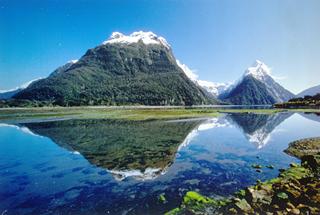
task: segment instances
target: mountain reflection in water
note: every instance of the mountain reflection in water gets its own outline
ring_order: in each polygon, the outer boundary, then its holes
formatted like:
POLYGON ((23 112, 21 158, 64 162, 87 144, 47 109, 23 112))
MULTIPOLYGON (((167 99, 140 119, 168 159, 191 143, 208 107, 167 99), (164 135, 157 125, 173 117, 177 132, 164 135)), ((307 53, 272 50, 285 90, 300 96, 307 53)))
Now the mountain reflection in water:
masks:
POLYGON ((42 136, 47 136, 60 146, 72 151, 80 153, 82 155, 93 164, 104 168, 114 175, 116 179, 121 180, 127 177, 132 176, 138 179, 151 179, 163 173, 166 169, 173 161, 179 146, 192 130, 195 127, 201 122, 199 121, 179 121, 175 122, 155 121, 140 122, 134 121, 120 121, 98 120, 67 120, 63 121, 59 121, 23 124, 32 132, 42 136))
POLYGON ((220 127, 230 127, 235 125, 241 129, 248 141, 254 144, 257 148, 261 148, 267 144, 271 133, 280 123, 292 115, 292 113, 266 114, 248 114, 236 113, 217 118, 207 119, 178 120, 166 121, 121 121, 99 120, 70 120, 19 124, 20 127, 26 129, 33 134, 49 137, 58 145, 76 153, 80 153, 82 155, 93 164, 106 169, 109 172, 118 180, 122 180, 128 177, 133 177, 139 180, 152 179, 160 175, 165 173, 166 169, 172 164, 175 158, 177 151, 186 146, 198 135, 199 131, 220 127))
POLYGON ((278 169, 285 168, 292 162, 297 162, 296 158, 291 157, 282 151, 294 140, 318 135, 320 131, 319 116, 299 113, 293 114, 287 112, 269 115, 263 114, 226 114, 216 118, 157 121, 87 120, 82 119, 74 120, 13 124, 0 124, 0 212, 6 211, 10 214, 129 214, 161 214, 181 204, 181 197, 188 191, 193 190, 212 197, 226 197, 238 190, 255 183, 258 179, 262 181, 278 176, 278 169), (168 203, 162 204, 158 200, 160 194, 165 194, 168 203), (252 164, 262 165, 262 172, 258 173, 252 168, 252 164), (273 165, 275 169, 267 169, 267 165, 273 165))
POLYGON ((252 114, 254 113, 245 114, 237 113, 228 115, 227 118, 231 123, 237 125, 243 132, 246 137, 250 143, 254 144, 257 148, 261 148, 265 146, 269 141, 271 132, 279 125, 293 114, 291 111, 287 113, 269 114, 252 114))

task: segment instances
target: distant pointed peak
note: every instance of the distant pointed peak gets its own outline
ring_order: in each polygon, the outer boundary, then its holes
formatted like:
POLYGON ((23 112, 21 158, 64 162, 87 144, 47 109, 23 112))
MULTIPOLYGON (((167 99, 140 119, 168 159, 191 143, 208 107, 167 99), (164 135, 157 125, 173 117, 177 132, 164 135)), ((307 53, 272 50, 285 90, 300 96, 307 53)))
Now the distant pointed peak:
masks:
POLYGON ((255 60, 255 61, 252 65, 252 66, 248 68, 245 72, 244 76, 251 76, 259 80, 263 80, 266 76, 271 76, 271 70, 266 64, 259 60, 255 60))
POLYGON ((150 31, 148 32, 140 31, 136 31, 138 32, 133 32, 133 33, 129 35, 125 35, 119 32, 113 32, 109 39, 103 42, 104 46, 105 44, 116 43, 122 43, 127 44, 136 43, 140 41, 147 45, 150 44, 159 44, 164 46, 168 49, 170 49, 170 45, 169 44, 163 37, 159 36, 158 36, 154 33, 150 31))

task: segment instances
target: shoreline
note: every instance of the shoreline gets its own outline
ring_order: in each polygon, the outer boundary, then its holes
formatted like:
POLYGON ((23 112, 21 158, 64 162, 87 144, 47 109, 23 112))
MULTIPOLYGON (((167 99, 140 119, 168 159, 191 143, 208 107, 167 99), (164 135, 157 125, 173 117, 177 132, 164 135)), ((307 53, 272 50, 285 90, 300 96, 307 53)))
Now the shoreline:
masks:
POLYGON ((167 105, 168 106, 154 105, 124 105, 114 106, 98 105, 96 106, 71 106, 67 107, 61 106, 53 106, 33 107, 0 107, 0 110, 21 109, 21 110, 26 109, 55 109, 76 108, 80 108, 107 109, 177 109, 208 108, 224 108, 222 109, 229 108, 235 108, 252 107, 253 110, 255 107, 259 107, 267 109, 273 109, 271 105, 201 105, 183 106, 179 106, 171 105, 173 106, 167 105))
POLYGON ((187 192, 183 198, 180 207, 175 208, 167 212, 166 215, 199 214, 215 214, 219 215, 226 214, 286 214, 313 214, 315 215, 320 213, 320 136, 315 138, 308 138, 299 140, 289 143, 288 147, 284 152, 301 160, 301 165, 291 163, 288 169, 280 169, 278 177, 262 182, 258 180, 256 184, 245 188, 235 193, 231 198, 219 199, 215 199, 204 196, 196 192, 192 191, 187 192))
POLYGON ((177 106, 83 106, 79 107, 53 107, 19 108, 0 108, 0 122, 9 122, 32 121, 36 120, 39 121, 69 119, 93 119, 134 120, 138 121, 145 120, 166 120, 179 119, 202 118, 218 117, 223 114, 240 113, 249 114, 273 114, 283 112, 287 112, 320 113, 320 109, 274 109, 256 108, 256 106, 242 106, 243 108, 232 108, 229 106, 207 106, 199 107, 177 106))

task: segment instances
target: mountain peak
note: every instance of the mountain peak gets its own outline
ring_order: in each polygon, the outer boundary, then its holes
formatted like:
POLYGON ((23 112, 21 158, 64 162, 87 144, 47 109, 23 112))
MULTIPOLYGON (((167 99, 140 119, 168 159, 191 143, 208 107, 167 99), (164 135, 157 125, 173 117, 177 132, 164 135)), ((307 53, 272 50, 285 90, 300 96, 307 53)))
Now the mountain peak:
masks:
POLYGON ((274 80, 271 74, 271 69, 267 65, 260 61, 256 60, 251 67, 247 68, 244 74, 230 89, 227 93, 220 96, 220 99, 224 99, 225 101, 230 102, 234 104, 260 105, 265 104, 272 104, 286 101, 293 97, 292 93, 284 88, 278 83, 274 80))
POLYGON ((150 31, 148 32, 140 31, 136 31, 138 32, 133 32, 133 33, 129 35, 125 35, 119 32, 113 32, 109 39, 103 42, 104 46, 105 44, 116 43, 122 43, 127 44, 136 43, 140 41, 147 45, 150 44, 159 44, 164 46, 168 49, 170 49, 170 45, 169 44, 163 37, 159 36, 150 31))
POLYGON ((256 59, 254 63, 253 62, 253 66, 254 66, 265 64, 263 62, 257 59, 256 59))
POLYGON ((265 64, 261 61, 260 60, 256 60, 251 67, 248 68, 245 72, 244 76, 249 76, 249 75, 253 77, 258 80, 262 81, 264 80, 266 76, 270 76, 271 74, 271 69, 265 64))

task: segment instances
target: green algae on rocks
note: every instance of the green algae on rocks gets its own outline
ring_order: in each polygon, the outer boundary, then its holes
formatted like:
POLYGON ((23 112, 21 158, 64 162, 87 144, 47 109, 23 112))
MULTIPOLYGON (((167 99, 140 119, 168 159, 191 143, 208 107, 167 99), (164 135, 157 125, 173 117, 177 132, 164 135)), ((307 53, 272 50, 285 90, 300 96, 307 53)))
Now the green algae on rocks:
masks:
POLYGON ((229 199, 224 199, 218 200, 203 196, 197 192, 193 191, 188 191, 183 198, 183 200, 182 205, 178 208, 176 208, 166 213, 165 215, 172 215, 187 214, 185 213, 192 214, 213 214, 221 207, 225 206, 229 203, 229 199))

